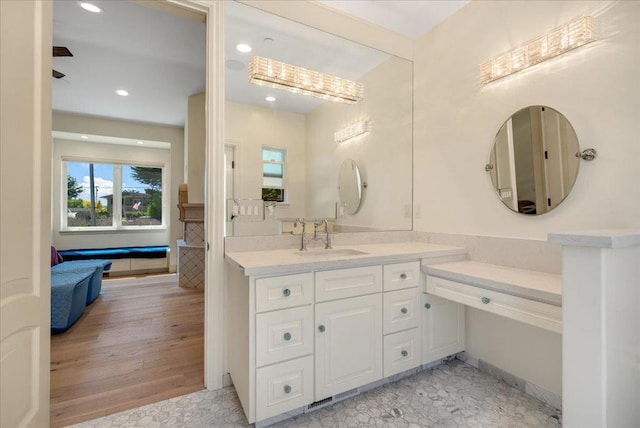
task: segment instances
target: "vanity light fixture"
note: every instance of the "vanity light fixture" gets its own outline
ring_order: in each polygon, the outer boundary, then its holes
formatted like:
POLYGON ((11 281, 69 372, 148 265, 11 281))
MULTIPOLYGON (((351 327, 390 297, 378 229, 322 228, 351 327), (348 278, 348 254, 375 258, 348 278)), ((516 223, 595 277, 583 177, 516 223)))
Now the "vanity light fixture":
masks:
POLYGON ((335 76, 303 68, 263 57, 254 56, 249 64, 248 69, 249 82, 259 85, 286 90, 295 93, 299 93, 337 102, 353 104, 363 100, 364 87, 362 83, 348 80, 335 76))
POLYGON ((481 80, 484 85, 537 64, 589 43, 595 41, 595 19, 591 16, 584 16, 557 27, 546 33, 535 38, 516 48, 501 54, 481 65, 481 80))
POLYGON ((366 121, 357 121, 339 130, 334 133, 334 139, 336 143, 341 143, 355 137, 363 134, 367 132, 369 123, 366 121))

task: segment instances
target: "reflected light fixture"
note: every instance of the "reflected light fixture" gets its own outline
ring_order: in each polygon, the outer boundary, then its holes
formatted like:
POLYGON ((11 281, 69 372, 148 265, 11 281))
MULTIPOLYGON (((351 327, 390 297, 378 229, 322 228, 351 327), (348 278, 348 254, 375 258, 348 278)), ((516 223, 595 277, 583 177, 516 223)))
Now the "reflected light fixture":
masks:
POLYGON ((125 97, 129 95, 128 91, 127 91, 123 89, 119 89, 115 91, 117 92, 116 93, 121 96, 125 97))
POLYGON ((271 102, 275 102, 276 100, 276 98, 272 96, 266 96, 265 99, 266 101, 271 102))
POLYGON ((249 45, 245 43, 241 43, 236 45, 236 50, 237 50, 242 53, 248 53, 252 51, 252 47, 249 45))
POLYGON ((248 68, 249 82, 258 85, 286 90, 292 92, 316 97, 337 102, 353 104, 363 100, 364 92, 364 87, 362 83, 348 80, 335 76, 311 70, 262 57, 257 56, 252 58, 248 68))
POLYGON ((97 6, 93 4, 85 2, 82 2, 78 4, 85 10, 94 13, 99 13, 103 10, 97 6))
POLYGON ((336 143, 341 143, 346 141, 350 139, 363 134, 367 132, 369 123, 366 121, 359 121, 352 123, 334 133, 334 139, 336 143))
POLYGON ((481 65, 481 80, 484 85, 537 64, 589 43, 595 41, 595 19, 591 16, 585 16, 564 24, 551 30, 545 34, 539 36, 516 48, 501 54, 481 65))

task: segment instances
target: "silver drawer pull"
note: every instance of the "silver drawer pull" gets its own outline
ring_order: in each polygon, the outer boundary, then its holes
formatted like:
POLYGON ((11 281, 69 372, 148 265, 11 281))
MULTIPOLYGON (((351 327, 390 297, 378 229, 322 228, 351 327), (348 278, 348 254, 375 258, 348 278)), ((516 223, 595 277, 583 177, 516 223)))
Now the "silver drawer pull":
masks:
POLYGON ((287 385, 285 385, 284 388, 284 392, 287 394, 289 394, 292 390, 291 386, 287 385))
POLYGON ((487 297, 482 297, 482 302, 483 304, 487 304, 490 303, 490 299, 487 297))
POLYGON ((408 355, 408 351, 404 350, 402 350, 401 353, 402 357, 407 357, 408 355))
POLYGON ((424 305, 426 309, 430 309, 431 308, 431 304, 429 303, 425 303, 425 305, 424 305))
POLYGON ((404 280, 405 279, 407 278, 407 274, 406 273, 402 273, 400 276, 400 278, 404 280))
POLYGON ((291 293, 290 289, 286 288, 283 290, 283 294, 286 298, 287 297, 291 295, 291 293))
POLYGON ((325 327, 324 325, 321 325, 318 327, 318 331, 322 333, 325 332, 325 327))
POLYGON ((408 310, 408 309, 404 307, 401 309, 401 313, 403 314, 407 314, 408 310))
POLYGON ((292 337, 290 333, 289 332, 285 332, 287 333, 284 333, 283 337, 285 341, 287 341, 291 340, 292 337))

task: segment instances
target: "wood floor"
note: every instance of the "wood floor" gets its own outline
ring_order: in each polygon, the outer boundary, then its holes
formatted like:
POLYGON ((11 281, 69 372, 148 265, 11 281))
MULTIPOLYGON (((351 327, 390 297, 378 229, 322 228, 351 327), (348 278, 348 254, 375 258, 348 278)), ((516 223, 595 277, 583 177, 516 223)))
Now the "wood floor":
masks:
POLYGON ((146 278, 104 279, 100 297, 86 309, 80 320, 67 332, 51 337, 51 427, 61 427, 204 389, 204 293, 199 290, 179 288, 174 274, 146 278))

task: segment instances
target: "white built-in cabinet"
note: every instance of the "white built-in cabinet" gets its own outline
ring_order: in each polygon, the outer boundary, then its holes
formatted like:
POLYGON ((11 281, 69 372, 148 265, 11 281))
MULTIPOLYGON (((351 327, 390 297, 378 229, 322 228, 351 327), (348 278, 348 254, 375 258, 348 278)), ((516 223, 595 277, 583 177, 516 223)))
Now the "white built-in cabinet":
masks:
POLYGON ((424 278, 420 271, 420 261, 328 270, 269 277, 246 277, 237 269, 228 269, 228 327, 229 371, 249 422, 259 422, 355 389, 464 350, 464 307, 457 303, 424 294, 424 278))

